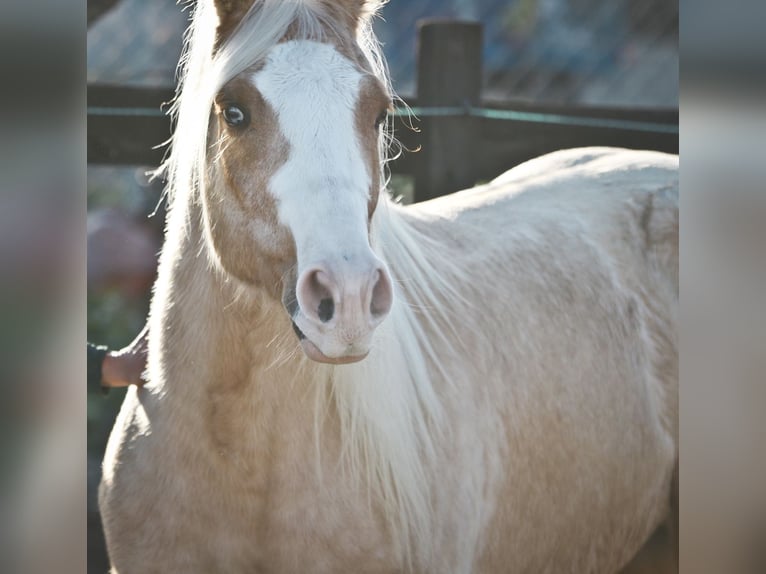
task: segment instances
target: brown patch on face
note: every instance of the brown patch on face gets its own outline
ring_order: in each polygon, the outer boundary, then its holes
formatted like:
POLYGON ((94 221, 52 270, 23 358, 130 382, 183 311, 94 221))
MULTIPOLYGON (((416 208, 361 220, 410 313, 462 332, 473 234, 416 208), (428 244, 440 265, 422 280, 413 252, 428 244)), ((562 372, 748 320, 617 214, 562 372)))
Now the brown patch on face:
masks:
POLYGON ((289 144, 281 133, 275 113, 253 85, 244 79, 238 78, 228 83, 216 97, 211 124, 209 153, 212 169, 205 199, 211 237, 217 253, 225 269, 244 282, 264 287, 275 297, 279 296, 281 278, 295 263, 294 243, 288 230, 278 222, 277 202, 267 188, 271 178, 286 160, 289 153, 289 144), (234 104, 248 115, 249 124, 236 128, 228 125, 224 117, 224 109, 234 104))
POLYGON ((382 176, 379 158, 379 135, 381 127, 377 125, 377 120, 391 108, 391 100, 386 91, 378 79, 368 74, 362 80, 355 115, 355 125, 363 156, 370 169, 370 183, 368 207, 368 218, 371 219, 378 202, 382 176))
POLYGON ((219 20, 219 24, 216 31, 216 39, 214 48, 218 49, 228 38, 247 13, 255 0, 216 0, 215 5, 219 20))

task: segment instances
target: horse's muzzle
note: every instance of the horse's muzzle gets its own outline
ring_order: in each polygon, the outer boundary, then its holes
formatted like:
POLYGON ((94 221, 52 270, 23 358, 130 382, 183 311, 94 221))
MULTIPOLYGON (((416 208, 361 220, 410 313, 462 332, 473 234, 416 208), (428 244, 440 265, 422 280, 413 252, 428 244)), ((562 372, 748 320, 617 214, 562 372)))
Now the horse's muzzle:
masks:
POLYGON ((341 265, 319 264, 311 266, 298 276, 292 305, 285 305, 291 315, 294 330, 307 357, 321 363, 340 364, 356 362, 365 358, 369 352, 373 332, 389 313, 393 300, 393 290, 390 276, 385 266, 376 258, 372 257, 362 263, 358 261, 343 261, 341 265))

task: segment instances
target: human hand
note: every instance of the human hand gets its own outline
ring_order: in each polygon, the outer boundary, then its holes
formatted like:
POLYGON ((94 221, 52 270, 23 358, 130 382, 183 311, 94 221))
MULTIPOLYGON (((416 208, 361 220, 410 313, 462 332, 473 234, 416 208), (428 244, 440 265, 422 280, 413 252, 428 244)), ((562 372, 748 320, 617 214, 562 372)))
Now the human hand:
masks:
POLYGON ((139 334, 128 346, 116 351, 109 351, 104 358, 102 366, 102 387, 124 387, 132 384, 143 386, 145 382, 144 375, 146 363, 148 344, 148 326, 145 326, 139 334))

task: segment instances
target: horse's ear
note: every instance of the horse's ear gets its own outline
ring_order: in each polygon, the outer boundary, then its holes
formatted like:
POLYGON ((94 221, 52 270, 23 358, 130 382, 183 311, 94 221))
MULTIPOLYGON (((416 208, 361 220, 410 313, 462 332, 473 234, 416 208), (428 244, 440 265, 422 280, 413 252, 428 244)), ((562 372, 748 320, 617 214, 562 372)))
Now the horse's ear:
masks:
POLYGON ((339 9, 343 16, 348 22, 351 27, 355 29, 362 23, 366 21, 377 12, 380 7, 384 4, 386 0, 325 0, 325 4, 330 10, 339 9))
POLYGON ((255 0, 213 0, 219 20, 219 24, 216 33, 216 45, 219 46, 226 40, 246 14, 255 0))
POLYGON ((348 0, 348 4, 350 4, 352 9, 355 10, 360 19, 368 17, 375 13, 385 2, 381 0, 348 0))

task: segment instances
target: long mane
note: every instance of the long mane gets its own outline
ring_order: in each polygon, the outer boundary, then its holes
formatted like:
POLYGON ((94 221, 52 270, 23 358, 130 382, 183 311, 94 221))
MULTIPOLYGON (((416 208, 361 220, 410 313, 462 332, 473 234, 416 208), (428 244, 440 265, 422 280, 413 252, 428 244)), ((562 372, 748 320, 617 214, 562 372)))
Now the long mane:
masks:
MULTIPOLYGON (((371 247, 387 262, 397 283, 393 310, 376 335, 378 342, 367 359, 357 364, 334 367, 311 367, 318 395, 315 417, 318 422, 328 411, 328 401, 332 401, 340 419, 345 468, 383 502, 384 512, 402 556, 410 563, 429 560, 427 540, 431 540, 433 515, 428 487, 438 444, 447 430, 438 385, 460 379, 460 373, 447 373, 437 357, 437 346, 459 356, 454 337, 446 335, 451 319, 443 314, 446 307, 466 318, 468 306, 458 296, 453 287, 465 281, 464 273, 440 253, 444 247, 423 233, 403 207, 396 204, 384 189, 372 222, 371 247)), ((179 72, 179 89, 172 110, 176 124, 169 155, 160 170, 166 178, 171 210, 178 197, 189 194, 197 195, 208 159, 208 125, 214 97, 224 84, 258 61, 288 32, 302 38, 321 40, 337 28, 319 0, 256 0, 241 23, 219 50, 214 50, 217 18, 212 2, 198 2, 187 38, 179 72)), ((372 27, 372 18, 366 16, 360 23, 356 40, 374 72, 394 96, 387 67, 372 27)), ((388 125, 381 133, 379 150, 382 169, 388 161, 393 139, 388 125)), ((385 2, 367 2, 373 12, 385 2)))

